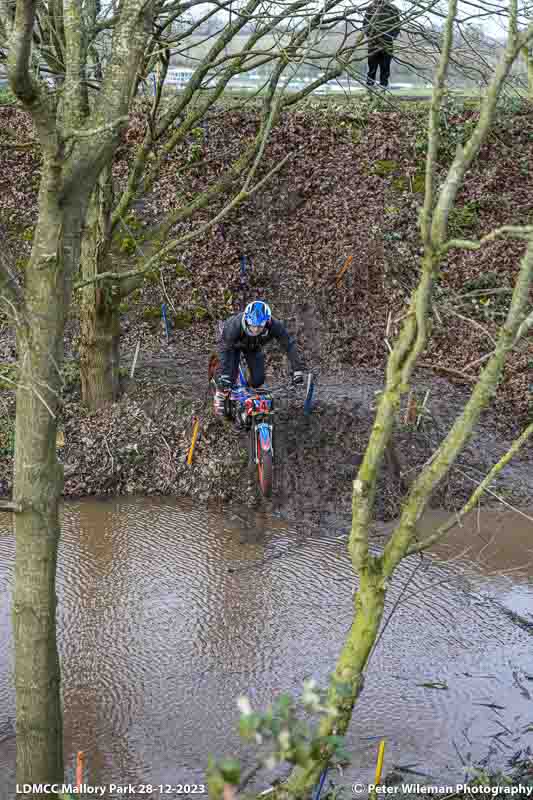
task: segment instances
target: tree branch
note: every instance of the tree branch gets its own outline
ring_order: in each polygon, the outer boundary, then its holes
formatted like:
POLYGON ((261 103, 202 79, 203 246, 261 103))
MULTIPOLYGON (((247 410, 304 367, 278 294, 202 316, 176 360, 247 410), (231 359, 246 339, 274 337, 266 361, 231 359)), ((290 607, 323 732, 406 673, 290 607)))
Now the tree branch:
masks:
MULTIPOLYGON (((470 138, 464 147, 459 147, 440 193, 438 201, 433 215, 431 235, 433 241, 437 247, 442 247, 447 229, 450 210, 453 206, 459 189, 463 182, 466 173, 478 153, 492 123, 501 91, 504 83, 508 76, 520 48, 514 36, 510 34, 508 40, 504 56, 497 66, 493 77, 488 87, 487 94, 482 103, 478 122, 470 138)), ((533 25, 531 25, 523 38, 527 40, 533 36, 533 25)))
POLYGON ((36 125, 43 148, 49 152, 55 150, 57 146, 57 138, 53 111, 49 101, 42 88, 32 76, 30 68, 33 34, 36 16, 37 0, 17 0, 15 18, 11 35, 7 64, 7 73, 11 89, 22 103, 31 113, 36 125))
POLYGON ((148 0, 139 6, 138 0, 124 0, 113 38, 113 48, 110 61, 107 67, 102 87, 92 112, 86 123, 89 130, 101 132, 92 136, 90 140, 77 137, 75 145, 76 152, 70 160, 71 166, 66 172, 65 183, 62 200, 66 203, 71 192, 77 191, 79 184, 83 185, 91 174, 100 172, 109 154, 117 144, 121 126, 116 121, 122 119, 122 127, 125 126, 131 98, 148 36, 151 30, 156 7, 155 0, 148 0))
POLYGON ((151 257, 143 268, 138 270, 132 270, 120 273, 108 272, 101 273, 91 278, 77 283, 74 288, 79 289, 87 285, 104 281, 120 281, 142 275, 158 267, 159 262, 168 254, 178 249, 187 243, 201 236, 225 217, 231 211, 255 193, 275 174, 282 168, 292 155, 289 153, 253 187, 247 191, 241 190, 225 208, 210 221, 191 232, 170 242, 157 253, 151 257))
POLYGON ((473 251, 477 251, 484 245, 495 240, 508 237, 523 240, 529 240, 533 232, 533 226, 529 225, 524 226, 508 225, 504 225, 484 236, 479 240, 471 240, 455 239, 449 240, 443 244, 440 253, 444 256, 450 249, 465 249, 473 251))
POLYGON ((432 462, 418 477, 412 486, 407 499, 397 528, 384 549, 383 556, 383 568, 386 575, 391 575, 400 560, 405 556, 414 536, 415 526, 423 511, 434 488, 447 473, 470 436, 477 423, 482 412, 488 404, 501 378, 506 357, 514 345, 528 298, 529 288, 533 278, 533 237, 521 262, 520 272, 513 293, 512 300, 505 324, 501 328, 496 349, 482 372, 467 404, 438 449, 435 457, 432 462))
POLYGON ((533 433, 533 422, 526 427, 526 428, 518 439, 515 440, 505 455, 494 465, 486 476, 481 482, 462 509, 454 515, 434 533, 422 540, 408 547, 405 555, 408 556, 422 551, 427 549, 442 538, 447 532, 457 525, 466 514, 472 510, 486 489, 528 440, 533 433))

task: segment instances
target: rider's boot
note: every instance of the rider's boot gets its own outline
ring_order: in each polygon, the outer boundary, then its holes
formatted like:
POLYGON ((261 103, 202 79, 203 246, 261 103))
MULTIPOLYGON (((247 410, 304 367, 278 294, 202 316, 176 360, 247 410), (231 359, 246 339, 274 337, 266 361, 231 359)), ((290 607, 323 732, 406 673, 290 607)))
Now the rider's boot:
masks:
POLYGON ((220 418, 224 418, 225 414, 225 400, 226 396, 225 393, 217 389, 214 396, 213 407, 215 416, 220 418))

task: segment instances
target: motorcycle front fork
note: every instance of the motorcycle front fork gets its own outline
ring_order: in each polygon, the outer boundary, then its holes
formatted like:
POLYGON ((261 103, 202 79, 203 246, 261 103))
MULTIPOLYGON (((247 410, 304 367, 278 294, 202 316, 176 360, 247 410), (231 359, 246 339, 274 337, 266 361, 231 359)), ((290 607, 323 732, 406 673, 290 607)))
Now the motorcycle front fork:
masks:
MULTIPOLYGON (((252 443, 254 458, 254 463, 259 464, 258 440, 258 436, 256 424, 254 421, 250 430, 250 435, 252 436, 253 444, 252 443)), ((270 434, 270 451, 272 455, 272 462, 274 462, 273 435, 273 423, 267 423, 269 428, 270 434)))

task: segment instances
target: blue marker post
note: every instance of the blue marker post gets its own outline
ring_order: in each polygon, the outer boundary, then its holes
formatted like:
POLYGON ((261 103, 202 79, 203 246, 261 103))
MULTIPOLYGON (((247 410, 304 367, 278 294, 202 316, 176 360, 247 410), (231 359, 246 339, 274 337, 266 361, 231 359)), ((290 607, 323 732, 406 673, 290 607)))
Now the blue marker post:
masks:
POLYGON ((321 775, 320 780, 318 785, 314 791, 312 796, 312 800, 319 800, 320 796, 326 777, 328 770, 327 766, 323 771, 321 775))
POLYGON ((169 342, 169 328, 166 309, 166 304, 162 304, 162 316, 165 328, 165 332, 167 341, 167 345, 169 342))
POLYGON ((313 372, 309 372, 308 377, 306 398, 304 402, 304 415, 310 415, 312 408, 312 400, 315 386, 312 373, 313 372))
POLYGON ((152 72, 150 76, 152 80, 153 94, 154 98, 156 95, 156 78, 154 73, 152 72))

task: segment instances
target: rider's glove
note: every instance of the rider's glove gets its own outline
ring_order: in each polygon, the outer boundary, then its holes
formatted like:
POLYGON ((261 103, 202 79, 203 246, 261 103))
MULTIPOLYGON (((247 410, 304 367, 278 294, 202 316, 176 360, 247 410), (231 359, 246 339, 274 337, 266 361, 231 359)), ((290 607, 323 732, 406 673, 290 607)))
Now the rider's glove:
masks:
POLYGON ((299 385, 303 384, 304 379, 303 374, 301 371, 293 371, 292 381, 294 385, 299 385))
POLYGON ((227 375, 223 375, 218 378, 217 384, 219 389, 224 392, 230 392, 232 387, 231 377, 227 375))

